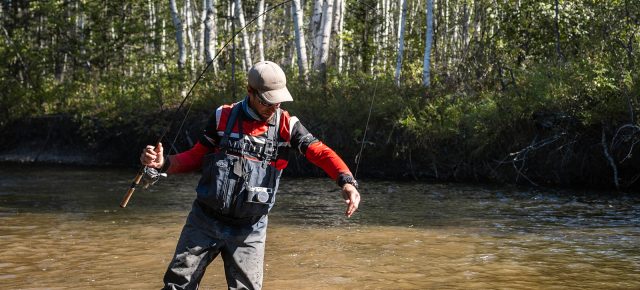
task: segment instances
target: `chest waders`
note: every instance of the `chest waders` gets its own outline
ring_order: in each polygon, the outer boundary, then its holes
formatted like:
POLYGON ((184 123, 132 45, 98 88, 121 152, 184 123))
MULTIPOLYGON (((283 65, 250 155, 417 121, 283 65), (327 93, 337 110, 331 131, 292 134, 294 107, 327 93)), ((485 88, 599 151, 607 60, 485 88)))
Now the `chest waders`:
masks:
POLYGON ((255 136, 247 138, 243 135, 243 121, 241 105, 237 103, 232 109, 219 145, 220 151, 209 154, 204 158, 202 176, 196 189, 198 202, 206 207, 211 214, 224 220, 241 223, 254 221, 267 214, 273 207, 282 171, 269 165, 270 161, 275 160, 277 156, 277 143, 281 111, 277 109, 275 116, 275 126, 269 125, 265 138, 255 136), (237 138, 231 136, 232 129, 237 122, 238 130, 237 138))

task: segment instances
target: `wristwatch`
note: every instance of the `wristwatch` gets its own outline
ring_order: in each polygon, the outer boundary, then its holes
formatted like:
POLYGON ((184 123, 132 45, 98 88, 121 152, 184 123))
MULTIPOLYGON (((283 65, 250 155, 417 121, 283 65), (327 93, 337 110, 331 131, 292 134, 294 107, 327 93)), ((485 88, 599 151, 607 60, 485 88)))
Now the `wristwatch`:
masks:
POLYGON ((338 178, 337 180, 337 184, 341 187, 348 183, 353 185, 356 188, 358 188, 358 183, 352 175, 345 174, 341 174, 338 178))

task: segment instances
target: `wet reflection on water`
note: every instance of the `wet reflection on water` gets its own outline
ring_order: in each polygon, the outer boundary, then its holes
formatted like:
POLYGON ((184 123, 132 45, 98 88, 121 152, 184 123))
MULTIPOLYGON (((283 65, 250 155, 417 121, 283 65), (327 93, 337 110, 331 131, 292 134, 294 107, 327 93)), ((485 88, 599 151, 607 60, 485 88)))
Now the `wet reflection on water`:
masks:
MULTIPOLYGON (((640 199, 637 195, 588 193, 420 183, 363 182, 361 210, 350 220, 343 217, 344 206, 335 185, 327 179, 296 179, 284 178, 278 200, 270 219, 265 268, 265 289, 434 289, 503 288, 532 289, 557 288, 591 289, 614 288, 639 289, 640 284, 640 199)), ((0 287, 12 289, 160 289, 161 279, 194 196, 193 189, 198 177, 194 175, 172 176, 147 191, 137 191, 126 210, 117 207, 135 172, 124 170, 93 170, 66 168, 22 167, 2 165, 0 169, 0 287)), ((205 276, 202 289, 226 289, 221 260, 215 260, 205 276)))

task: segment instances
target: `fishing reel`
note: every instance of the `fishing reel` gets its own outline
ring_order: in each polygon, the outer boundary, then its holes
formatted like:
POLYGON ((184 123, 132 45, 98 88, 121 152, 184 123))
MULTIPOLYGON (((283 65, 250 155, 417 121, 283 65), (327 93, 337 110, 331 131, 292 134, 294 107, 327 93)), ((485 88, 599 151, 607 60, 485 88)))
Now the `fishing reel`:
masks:
POLYGON ((161 173, 155 168, 154 168, 146 166, 144 168, 143 181, 143 188, 147 188, 152 185, 153 185, 160 180, 160 177, 167 177, 167 173, 161 173))

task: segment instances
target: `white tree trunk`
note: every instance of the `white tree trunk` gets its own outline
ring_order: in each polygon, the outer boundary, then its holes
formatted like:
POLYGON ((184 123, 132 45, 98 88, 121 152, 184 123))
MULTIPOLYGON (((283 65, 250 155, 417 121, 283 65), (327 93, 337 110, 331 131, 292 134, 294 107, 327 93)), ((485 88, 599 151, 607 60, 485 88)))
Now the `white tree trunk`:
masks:
POLYGON ((452 57, 451 60, 454 65, 457 61, 459 56, 459 52, 461 31, 459 23, 460 14, 459 11, 460 10, 457 1, 450 2, 452 16, 451 20, 453 21, 452 27, 453 25, 453 31, 451 39, 450 37, 451 43, 451 47, 450 52, 452 57))
POLYGON ((195 55, 197 51, 195 37, 194 39, 193 27, 194 25, 191 1, 189 0, 185 0, 184 9, 185 18, 186 22, 187 40, 189 45, 187 48, 187 54, 189 58, 190 62, 191 70, 195 69, 195 61, 196 57, 195 55))
POLYGON ((204 46, 205 38, 205 23, 207 11, 206 8, 206 0, 202 0, 202 5, 201 9, 198 15, 196 10, 198 5, 194 5, 194 14, 197 15, 195 19, 198 19, 198 28, 197 33, 198 37, 197 50, 197 58, 198 64, 206 63, 205 60, 205 50, 204 46))
POLYGON ((303 22, 303 10, 300 3, 300 0, 293 0, 293 15, 294 31, 296 46, 296 50, 298 58, 298 66, 300 78, 306 81, 307 79, 307 73, 308 69, 307 64, 307 57, 304 33, 304 31, 301 25, 303 22))
MULTIPOLYGON (((148 13, 148 21, 147 23, 150 34, 148 40, 145 44, 145 53, 157 52, 155 50, 156 32, 156 28, 155 7, 154 3, 150 0, 147 1, 148 13)), ((153 73, 156 74, 157 72, 158 64, 154 62, 153 67, 153 73)), ((143 75, 144 78, 144 72, 143 75)))
POLYGON ((382 12, 383 22, 381 40, 382 64, 382 70, 386 72, 387 60, 387 51, 389 47, 389 32, 392 25, 391 23, 391 19, 389 11, 390 7, 390 0, 383 0, 382 5, 382 12))
POLYGON ((320 32, 322 16, 323 0, 313 0, 314 4, 313 13, 309 24, 310 44, 313 56, 313 60, 319 58, 320 48, 318 39, 320 32))
MULTIPOLYGON (((163 60, 166 54, 166 21, 163 17, 161 24, 161 28, 160 47, 160 55, 163 60)), ((166 71, 166 67, 164 62, 160 62, 160 67, 161 71, 166 71)))
POLYGON ((225 31, 231 31, 232 29, 233 22, 233 18, 235 14, 235 2, 229 2, 227 6, 227 17, 224 18, 224 27, 225 31))
POLYGON ((314 60, 314 69, 318 71, 322 72, 326 71, 326 67, 329 54, 329 48, 331 32, 333 11, 333 0, 326 0, 323 5, 322 20, 321 30, 320 37, 316 39, 319 41, 317 45, 321 48, 318 54, 318 58, 314 60))
POLYGON ((474 11, 475 9, 474 18, 473 32, 472 39, 480 39, 481 34, 482 36, 481 26, 483 19, 482 3, 481 5, 479 1, 474 1, 474 11))
POLYGON ((294 8, 293 3, 292 5, 283 9, 283 19, 286 21, 283 21, 280 26, 284 29, 281 33, 284 39, 283 43, 283 59, 281 62, 283 66, 289 69, 293 69, 295 62, 294 63, 295 53, 295 48, 296 44, 295 37, 291 37, 292 33, 294 33, 294 29, 292 26, 292 21, 288 21, 293 19, 294 8))
POLYGON ((398 37, 398 43, 397 47, 398 49, 396 66, 395 77, 396 86, 400 87, 400 81, 402 62, 404 47, 404 35, 406 19, 407 5, 407 0, 400 0, 400 5, 401 9, 399 11, 400 15, 399 16, 400 22, 399 20, 398 37))
POLYGON ((343 39, 342 35, 344 26, 344 19, 346 3, 344 0, 336 0, 336 7, 334 8, 336 12, 336 16, 334 20, 335 26, 335 36, 337 40, 337 62, 338 72, 341 73, 343 68, 343 60, 344 54, 343 43, 343 39))
MULTIPOLYGON (((204 34, 204 42, 205 60, 207 64, 213 61, 213 57, 215 56, 217 45, 217 36, 216 13, 215 0, 205 0, 205 5, 206 13, 204 23, 205 27, 204 34)), ((211 64, 214 74, 218 72, 217 61, 211 64)))
MULTIPOLYGON (((155 7, 154 3, 150 0, 146 3, 148 4, 148 13, 149 17, 148 22, 148 28, 150 31, 149 41, 145 45, 145 52, 151 53, 149 52, 157 53, 157 47, 155 46, 156 40, 156 22, 155 7)), ((158 63, 154 61, 153 68, 153 74, 155 75, 158 71, 158 63)))
MULTIPOLYGON (((80 50, 82 60, 86 62, 84 64, 88 69, 90 66, 90 64, 86 57, 85 34, 85 26, 86 16, 84 12, 76 1, 77 9, 77 22, 78 36, 81 47, 80 50)), ((153 18, 153 25, 150 26, 155 27, 155 18, 153 18)), ((0 19, 2 19, 1 14, 0 12, 0 19)), ((153 28, 152 31, 156 31, 153 28)))
POLYGON ((426 30, 425 43, 426 43, 425 47, 423 69, 423 86, 427 88, 430 86, 430 68, 431 60, 430 62, 431 54, 431 50, 433 35, 433 0, 426 0, 426 13, 427 11, 426 20, 426 30))
POLYGON ((441 66, 445 72, 444 71, 445 76, 448 69, 448 67, 449 53, 448 55, 449 47, 449 39, 451 38, 449 32, 449 5, 448 0, 443 0, 443 7, 439 10, 443 13, 442 23, 442 27, 443 27, 441 35, 441 47, 442 49, 441 66))
MULTIPOLYGON (((241 35, 243 46, 243 54, 244 56, 243 63, 247 72, 251 68, 252 64, 249 41, 246 29, 241 31, 241 35)), ((236 16, 238 20, 239 28, 237 29, 242 29, 246 25, 245 20, 242 3, 241 0, 235 0, 235 8, 236 16)))
MULTIPOLYGON (((265 15, 258 17, 257 23, 257 27, 256 40, 258 48, 258 55, 259 61, 264 61, 264 41, 263 36, 264 26, 265 20, 264 22, 265 15)), ((265 1, 263 0, 258 0, 257 9, 257 15, 260 15, 264 13, 265 7, 265 1)))
POLYGON ((170 0, 170 12, 175 27, 176 33, 176 39, 179 51, 178 54, 178 66, 180 69, 184 68, 186 61, 186 53, 185 46, 183 38, 183 27, 181 19, 180 19, 175 0, 170 0))

